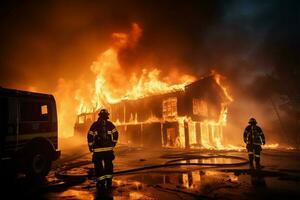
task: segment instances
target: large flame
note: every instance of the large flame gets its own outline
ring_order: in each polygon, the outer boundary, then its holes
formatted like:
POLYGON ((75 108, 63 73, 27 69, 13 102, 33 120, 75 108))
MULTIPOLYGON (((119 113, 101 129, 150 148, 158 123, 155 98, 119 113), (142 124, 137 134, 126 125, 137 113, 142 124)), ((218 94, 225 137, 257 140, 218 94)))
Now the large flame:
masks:
POLYGON ((227 99, 231 102, 233 102, 233 98, 229 93, 227 90, 227 87, 223 86, 223 84, 221 84, 221 79, 224 79, 225 77, 213 70, 212 69, 211 73, 214 77, 216 82, 222 89, 227 99))
MULTIPOLYGON (((58 106, 60 137, 72 136, 73 132, 72 130, 76 114, 96 112, 95 111, 110 104, 119 102, 125 99, 136 99, 151 95, 166 93, 177 90, 184 90, 186 85, 196 80, 194 76, 178 74, 162 78, 161 71, 154 67, 145 66, 141 71, 129 72, 120 65, 119 58, 119 53, 122 49, 135 47, 142 33, 142 31, 137 24, 133 24, 130 34, 122 33, 112 33, 113 43, 110 48, 100 54, 96 61, 93 62, 89 69, 94 73, 95 78, 85 81, 76 81, 75 101, 69 99, 73 97, 70 92, 75 88, 71 88, 69 83, 62 79, 59 83, 58 90, 55 94, 58 101, 58 106), (76 102, 78 105, 71 104, 68 102, 76 102)), ((229 94, 226 87, 221 83, 223 77, 213 70, 212 74, 216 82, 223 91, 228 101, 222 104, 218 120, 205 120, 200 123, 201 133, 201 143, 202 147, 212 149, 234 149, 239 150, 245 148, 231 145, 224 145, 223 140, 223 128, 227 123, 227 105, 234 100, 229 94)), ((179 124, 179 135, 176 146, 183 147, 185 142, 184 133, 184 124, 188 123, 190 135, 190 144, 196 143, 195 123, 189 117, 176 117, 179 124)), ((146 122, 156 122, 162 120, 152 116, 146 122)), ((137 123, 137 117, 133 114, 129 123, 137 123)), ((277 148, 276 144, 268 146, 271 148, 277 148)), ((120 121, 114 122, 118 125, 120 121)))
MULTIPOLYGON (((94 112, 102 107, 106 107, 110 104, 119 102, 124 99, 136 99, 151 95, 166 93, 176 90, 184 90, 186 85, 196 80, 195 77, 178 73, 175 76, 161 77, 161 71, 156 68, 146 66, 143 70, 130 73, 123 69, 118 59, 119 51, 125 48, 134 48, 141 35, 142 31, 137 24, 133 24, 130 34, 120 33, 112 33, 113 42, 112 46, 98 56, 100 57, 90 65, 90 70, 94 73, 96 78, 88 83, 84 82, 80 83, 77 89, 75 98, 79 104, 76 109, 77 114, 94 112)), ((223 131, 222 127, 226 126, 227 112, 227 104, 224 102, 217 121, 207 120, 201 122, 202 142, 203 147, 208 148, 218 148, 216 149, 226 148, 222 145, 223 131)), ((179 136, 177 146, 181 148, 184 144, 184 124, 187 122, 190 130, 190 143, 194 144, 196 139, 195 132, 195 123, 189 117, 178 117, 179 127, 179 136)), ((218 84, 222 89, 229 101, 233 101, 233 99, 228 93, 226 89, 221 83, 222 76, 213 71, 213 76, 218 84)), ((60 113, 60 124, 62 127, 65 123, 61 120, 67 117, 60 113)), ((151 116, 147 122, 152 122, 162 120, 151 116)), ((137 123, 136 116, 132 115, 131 123, 137 123)), ((121 123, 117 121, 116 124, 121 123)))
POLYGON ((102 107, 105 107, 109 104, 118 102, 124 99, 136 99, 155 94, 165 93, 176 90, 184 89, 184 86, 195 80, 195 77, 186 75, 176 77, 172 80, 161 77, 161 71, 156 68, 145 67, 141 72, 129 73, 124 69, 121 66, 118 59, 118 54, 121 49, 127 47, 134 47, 141 34, 141 30, 137 24, 133 24, 131 34, 119 33, 113 33, 112 36, 114 40, 112 47, 103 52, 98 58, 90 67, 91 71, 95 74, 96 78, 92 92, 91 97, 89 102, 86 101, 87 98, 79 92, 76 98, 80 103, 77 109, 77 113, 92 112, 102 107))

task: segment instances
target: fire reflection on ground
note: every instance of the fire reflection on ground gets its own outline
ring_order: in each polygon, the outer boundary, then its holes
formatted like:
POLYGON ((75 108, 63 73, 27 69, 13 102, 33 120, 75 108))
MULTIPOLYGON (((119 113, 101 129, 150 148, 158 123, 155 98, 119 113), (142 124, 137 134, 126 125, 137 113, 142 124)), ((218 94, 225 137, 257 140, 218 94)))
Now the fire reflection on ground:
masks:
MULTIPOLYGON (((160 168, 136 172, 137 173, 115 175, 113 181, 114 188, 112 195, 114 200, 133 199, 198 199, 203 197, 208 198, 216 198, 243 199, 246 193, 251 195, 250 199, 259 199, 272 197, 277 195, 281 197, 288 194, 292 197, 299 195, 298 187, 295 181, 300 180, 298 172, 294 170, 295 174, 287 175, 279 170, 282 169, 287 169, 300 166, 299 159, 294 159, 298 153, 287 153, 285 157, 288 161, 284 162, 277 156, 284 153, 273 151, 269 151, 263 154, 263 163, 264 167, 260 173, 254 173, 249 169, 248 165, 228 168, 215 168, 207 166, 180 166, 160 168)), ((205 163, 209 164, 222 163, 232 164, 239 162, 233 158, 205 158, 215 152, 206 151, 200 154, 204 159, 177 160, 173 158, 178 155, 182 155, 183 152, 173 152, 167 160, 164 156, 166 152, 170 154, 170 150, 161 152, 146 151, 142 149, 127 150, 123 152, 119 148, 115 162, 115 169, 116 171, 150 165, 169 162, 170 163, 205 163), (140 162, 141 152, 144 160, 140 162)), ((66 191, 56 192, 49 192, 43 195, 47 199, 90 199, 95 198, 96 192, 95 181, 91 178, 80 184, 67 188, 66 191)), ((93 164, 87 164, 68 171, 68 174, 88 174, 93 168, 93 164)), ((246 157, 246 152, 221 152, 225 155, 232 155, 246 157)), ((89 159, 89 157, 84 157, 84 159, 89 159)))
MULTIPOLYGON (((237 186, 238 178, 234 173, 228 173, 213 171, 208 171, 197 170, 193 171, 189 171, 184 173, 163 173, 157 172, 117 176, 114 179, 113 184, 115 188, 113 192, 113 199, 117 200, 126 199, 158 199, 174 199, 174 196, 168 196, 166 191, 171 191, 188 199, 192 199, 193 195, 188 195, 188 193, 196 195, 209 190, 213 190, 216 185, 220 187, 233 187, 237 186)), ((74 186, 67 190, 62 192, 46 194, 46 198, 53 199, 95 199, 95 190, 96 190, 94 181, 88 180, 79 186, 74 186)), ((73 172, 79 172, 78 169, 73 172)))
POLYGON ((182 160, 179 162, 184 163, 194 163, 211 164, 230 164, 238 162, 234 159, 228 158, 204 158, 202 159, 198 159, 182 160))
POLYGON ((150 173, 135 175, 128 175, 120 177, 118 181, 123 180, 129 181, 127 183, 135 185, 137 189, 141 189, 145 188, 145 185, 159 185, 162 187, 177 188, 185 190, 194 191, 192 192, 200 191, 208 184, 217 181, 224 181, 237 182, 238 178, 234 173, 225 173, 214 171, 205 171, 197 170, 195 171, 191 171, 183 173, 171 173, 167 174, 159 173, 150 173))
MULTIPOLYGON (((300 167, 299 152, 285 151, 264 150, 262 154, 262 164, 264 167, 258 174, 249 169, 248 164, 236 166, 202 166, 192 165, 186 166, 187 163, 203 163, 212 164, 225 163, 230 164, 239 162, 239 160, 230 157, 234 156, 247 158, 247 153, 238 151, 218 151, 220 155, 229 156, 227 157, 213 157, 217 151, 204 150, 196 152, 192 150, 188 151, 169 149, 158 150, 138 148, 118 147, 116 150, 116 158, 114 162, 116 172, 130 169, 167 163, 182 163, 184 165, 150 169, 127 174, 116 174, 113 179, 113 184, 114 188, 111 194, 112 198, 116 200, 131 199, 199 199, 213 198, 228 199, 274 199, 270 197, 291 197, 288 199, 294 199, 299 196, 300 167)), ((70 166, 74 166, 64 173, 68 176, 78 176, 82 177, 76 182, 71 178, 68 185, 57 186, 53 187, 49 184, 41 191, 34 195, 34 199, 38 198, 49 199, 95 199, 97 193, 96 186, 93 174, 93 165, 91 162, 91 154, 83 150, 79 156, 78 152, 78 148, 65 152, 62 159, 53 166, 53 169, 64 168, 70 166), (85 163, 82 165, 75 165, 79 163, 85 163)), ((52 170, 46 180, 54 184, 60 184, 60 179, 55 177, 55 170, 52 170)))

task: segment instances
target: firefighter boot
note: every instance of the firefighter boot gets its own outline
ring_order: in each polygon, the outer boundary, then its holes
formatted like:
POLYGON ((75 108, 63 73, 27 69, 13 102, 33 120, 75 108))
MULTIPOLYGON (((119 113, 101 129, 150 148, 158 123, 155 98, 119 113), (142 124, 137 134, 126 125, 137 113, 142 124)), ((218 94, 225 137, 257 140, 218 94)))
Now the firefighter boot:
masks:
POLYGON ((103 180, 99 181, 97 181, 96 186, 97 191, 99 194, 105 192, 105 181, 103 180))
POLYGON ((255 160, 256 165, 256 169, 259 170, 261 169, 260 160, 261 159, 257 158, 255 160))
POLYGON ((112 178, 107 178, 106 181, 106 188, 108 192, 112 192, 112 178))
POLYGON ((253 162, 253 154, 249 154, 249 164, 251 169, 255 168, 254 167, 253 162))
POLYGON ((107 178, 106 181, 106 191, 107 199, 113 199, 113 192, 112 183, 112 179, 111 178, 107 178))

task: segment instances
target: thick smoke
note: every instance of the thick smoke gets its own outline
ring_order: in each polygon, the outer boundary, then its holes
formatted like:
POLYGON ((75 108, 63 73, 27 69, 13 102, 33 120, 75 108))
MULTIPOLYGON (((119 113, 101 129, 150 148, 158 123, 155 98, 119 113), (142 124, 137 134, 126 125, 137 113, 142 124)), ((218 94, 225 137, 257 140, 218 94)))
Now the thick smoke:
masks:
MULTIPOLYGON (((266 133, 267 141, 299 145, 299 108, 299 50, 299 1, 234 1, 198 1, 193 1, 88 1, 43 1, 19 2, 9 1, 1 4, 0 63, 1 86, 23 89, 34 89, 38 91, 53 93, 61 86, 62 81, 71 82, 75 91, 77 82, 90 80, 95 78, 89 67, 98 55, 114 43, 111 32, 130 32, 132 23, 138 23, 143 30, 141 37, 132 39, 140 39, 134 46, 128 46, 119 51, 118 59, 124 72, 141 72, 143 67, 155 67, 161 69, 163 78, 173 74, 191 74, 199 77, 208 73, 213 69, 227 77, 226 82, 235 101, 229 109, 229 128, 228 135, 242 134, 243 129, 247 124, 249 117, 256 117, 266 133)), ((241 137, 236 137, 236 143, 241 142, 241 137)))

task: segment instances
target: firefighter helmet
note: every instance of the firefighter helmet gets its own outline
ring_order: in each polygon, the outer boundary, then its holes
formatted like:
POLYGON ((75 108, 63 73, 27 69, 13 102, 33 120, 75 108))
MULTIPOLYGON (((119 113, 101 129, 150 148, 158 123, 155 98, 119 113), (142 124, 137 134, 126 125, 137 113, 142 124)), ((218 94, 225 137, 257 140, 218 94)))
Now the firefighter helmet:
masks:
POLYGON ((101 119, 108 119, 109 117, 109 113, 107 109, 101 109, 98 115, 101 119))
POLYGON ((255 118, 250 118, 248 123, 252 125, 253 124, 257 124, 257 122, 255 118))

